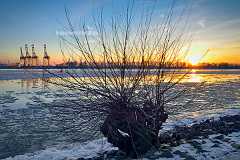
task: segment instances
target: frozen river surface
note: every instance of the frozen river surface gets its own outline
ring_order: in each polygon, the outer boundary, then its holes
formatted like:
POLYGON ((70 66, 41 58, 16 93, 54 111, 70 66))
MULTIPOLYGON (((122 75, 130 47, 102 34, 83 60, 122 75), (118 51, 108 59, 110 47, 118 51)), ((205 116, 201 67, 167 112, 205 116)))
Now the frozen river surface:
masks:
MULTIPOLYGON (((93 132, 94 129, 97 130, 98 128, 83 128, 87 126, 78 125, 81 120, 81 115, 77 114, 68 110, 68 113, 61 108, 51 108, 51 105, 68 98, 77 98, 78 94, 65 94, 63 88, 53 86, 41 80, 42 72, 39 70, 34 71, 34 73, 26 73, 22 70, 0 70, 0 159, 6 158, 12 156, 30 153, 55 146, 64 145, 70 145, 74 143, 79 143, 100 138, 101 136, 99 132, 93 132)), ((182 83, 184 85, 194 92, 185 93, 188 94, 180 98, 176 101, 168 104, 167 109, 170 115, 170 120, 174 120, 180 117, 186 116, 191 113, 191 116, 195 116, 192 112, 199 111, 195 114, 204 113, 212 113, 213 110, 218 109, 223 110, 227 108, 240 108, 240 70, 196 70, 184 79, 182 83), (205 81, 204 85, 192 85, 194 84, 203 82, 205 81), (190 100, 192 101, 187 105, 182 105, 190 100)))

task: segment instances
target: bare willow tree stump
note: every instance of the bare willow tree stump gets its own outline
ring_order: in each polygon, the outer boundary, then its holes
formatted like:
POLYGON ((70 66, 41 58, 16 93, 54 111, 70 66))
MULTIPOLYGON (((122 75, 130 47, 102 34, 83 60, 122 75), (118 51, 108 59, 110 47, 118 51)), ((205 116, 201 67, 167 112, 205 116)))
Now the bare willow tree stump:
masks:
POLYGON ((120 106, 116 107, 113 107, 112 111, 107 117, 101 127, 101 131, 105 137, 107 137, 108 141, 121 150, 127 154, 127 156, 134 157, 138 157, 145 153, 152 147, 158 145, 158 133, 161 126, 163 122, 165 122, 168 116, 165 112, 160 112, 160 114, 156 117, 155 111, 156 107, 146 106, 142 109, 132 107, 125 107, 120 106))
MULTIPOLYGON (((93 36, 89 33, 88 25, 83 21, 78 25, 79 29, 71 22, 70 13, 66 8, 65 12, 68 25, 66 29, 71 33, 69 37, 62 37, 67 52, 72 51, 69 55, 69 59, 81 59, 83 69, 77 70, 66 70, 64 75, 53 73, 55 77, 50 83, 62 86, 67 89, 65 91, 71 93, 75 90, 79 97, 78 102, 73 104, 78 106, 77 111, 84 119, 83 123, 87 124, 91 127, 95 127, 97 123, 106 117, 105 121, 101 127, 101 131, 108 141, 130 156, 135 157, 139 156, 158 144, 158 133, 168 116, 164 110, 164 104, 171 102, 183 94, 186 88, 182 86, 175 88, 188 73, 185 63, 182 62, 190 48, 190 43, 193 37, 189 35, 188 19, 182 19, 183 15, 174 14, 174 6, 175 2, 169 6, 164 18, 158 15, 159 12, 153 13, 157 2, 154 1, 151 6, 147 1, 147 5, 141 5, 144 13, 138 14, 139 6, 135 6, 134 1, 129 1, 122 11, 122 13, 109 17, 105 17, 102 11, 98 16, 88 20, 97 34, 93 36), (76 34, 79 30, 83 31, 82 34, 76 34)), ((60 50, 65 59, 64 50, 60 50)), ((181 13, 185 13, 184 7, 181 13)))

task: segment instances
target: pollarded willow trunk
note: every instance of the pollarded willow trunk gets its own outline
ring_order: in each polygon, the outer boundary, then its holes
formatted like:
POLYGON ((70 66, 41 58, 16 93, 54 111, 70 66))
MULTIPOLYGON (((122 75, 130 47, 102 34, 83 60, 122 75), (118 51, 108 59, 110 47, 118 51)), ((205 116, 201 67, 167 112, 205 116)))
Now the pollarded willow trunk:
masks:
POLYGON ((168 116, 165 112, 159 112, 158 116, 155 112, 156 106, 144 105, 142 109, 135 107, 124 106, 123 104, 119 103, 114 105, 111 112, 107 117, 101 127, 101 131, 105 137, 107 137, 108 141, 125 153, 129 156, 134 158, 138 157, 147 152, 150 148, 154 146, 158 146, 158 133, 160 129, 163 122, 165 122, 168 116))

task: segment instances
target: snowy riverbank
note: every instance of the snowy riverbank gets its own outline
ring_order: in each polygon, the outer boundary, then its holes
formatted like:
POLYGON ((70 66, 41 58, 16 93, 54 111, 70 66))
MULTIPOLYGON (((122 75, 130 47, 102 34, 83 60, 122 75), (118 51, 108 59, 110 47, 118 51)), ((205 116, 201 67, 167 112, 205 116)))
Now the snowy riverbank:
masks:
MULTIPOLYGON (((198 159, 196 160, 207 159, 237 159, 240 154, 240 131, 235 130, 234 132, 227 134, 222 134, 218 133, 207 136, 199 136, 193 139, 183 140, 180 141, 176 144, 162 144, 160 151, 150 151, 142 158, 147 159, 187 159, 191 160, 198 159)), ((94 160, 103 158, 112 159, 124 159, 124 154, 119 154, 116 147, 114 147, 110 144, 104 138, 80 144, 74 144, 66 146, 60 146, 48 148, 44 150, 38 151, 33 153, 29 153, 22 155, 18 155, 14 157, 9 157, 4 160, 77 160, 90 159, 94 160)), ((219 120, 224 117, 229 117, 240 116, 240 109, 230 109, 210 116, 208 115, 192 118, 193 117, 186 118, 173 122, 169 122, 165 124, 161 132, 168 132, 177 126, 191 126, 196 124, 200 124, 208 119, 212 119, 219 120)))

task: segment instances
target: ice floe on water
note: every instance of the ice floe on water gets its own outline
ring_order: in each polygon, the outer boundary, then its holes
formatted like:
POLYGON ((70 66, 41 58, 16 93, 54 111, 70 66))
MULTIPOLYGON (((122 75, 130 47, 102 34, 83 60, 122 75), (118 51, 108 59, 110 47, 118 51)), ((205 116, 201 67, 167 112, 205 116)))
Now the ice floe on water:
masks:
POLYGON ((15 101, 19 99, 15 97, 8 93, 0 95, 0 105, 3 104, 7 104, 17 102, 15 101))
MULTIPOLYGON (((86 77, 86 71, 90 74, 92 74, 92 70, 90 69, 91 70, 85 69, 83 72, 83 69, 64 69, 63 71, 60 69, 47 69, 49 70, 41 69, 0 69, 0 80, 5 80, 24 79, 47 78, 51 78, 57 75, 61 77, 69 77, 69 75, 64 71, 66 70, 71 73, 76 77, 86 77)), ((187 77, 187 82, 197 81, 199 80, 208 78, 209 80, 209 75, 215 74, 216 75, 221 75, 220 77, 222 77, 230 79, 235 79, 235 76, 239 76, 240 74, 240 73, 239 69, 229 69, 225 70, 217 69, 216 70, 210 69, 198 69, 200 70, 195 70, 191 72, 189 77, 187 77), (201 77, 195 76, 197 75, 201 75, 201 77), (231 75, 236 75, 232 77, 231 75)), ((187 72, 184 70, 180 71, 180 70, 176 73, 179 74, 184 74, 187 72)), ((215 81, 216 79, 221 80, 219 76, 215 76, 214 79, 215 81)), ((94 74, 95 75, 100 76, 100 73, 99 75, 95 73, 94 74)), ((110 69, 109 72, 111 74, 110 69)), ((131 72, 133 71, 135 70, 131 70, 131 72)))
MULTIPOLYGON (((92 155, 97 155, 96 150, 90 148, 88 152, 82 150, 87 143, 80 144, 80 142, 91 140, 85 137, 92 135, 94 140, 100 137, 93 134, 93 130, 87 130, 87 133, 82 134, 81 127, 78 123, 79 117, 70 117, 74 114, 62 114, 60 109, 51 108, 51 105, 59 100, 70 99, 64 93, 62 88, 43 83, 41 79, 43 76, 42 70, 34 70, 30 71, 22 70, 0 70, 0 155, 0 159, 11 156, 20 155, 13 158, 32 159, 64 159, 64 157, 85 157, 82 153, 88 153, 92 155), (55 145, 61 145, 64 144, 68 147, 52 147, 55 145), (73 127, 73 129, 67 130, 68 127, 73 127), (79 143, 73 144, 71 144, 77 142, 79 143)), ((197 90, 194 94, 184 96, 173 103, 166 107, 171 115, 170 115, 167 123, 165 129, 173 124, 190 125, 194 120, 214 116, 218 113, 223 112, 227 107, 240 108, 240 70, 226 71, 211 71, 199 71, 194 73, 207 80, 213 78, 214 83, 208 83, 197 90), (193 103, 186 106, 178 105, 184 102, 194 99, 193 103), (215 83, 215 79, 224 81, 220 83, 215 83)), ((102 148, 102 145, 99 145, 98 140, 88 142, 96 148, 102 148)), ((194 89, 193 84, 187 84, 190 89, 194 89)), ((74 98, 79 94, 73 94, 69 97, 74 98)), ((110 144, 104 143, 104 147, 110 144)), ((233 110, 228 112, 236 113, 233 110)), ((46 77, 51 75, 45 74, 46 77)))

